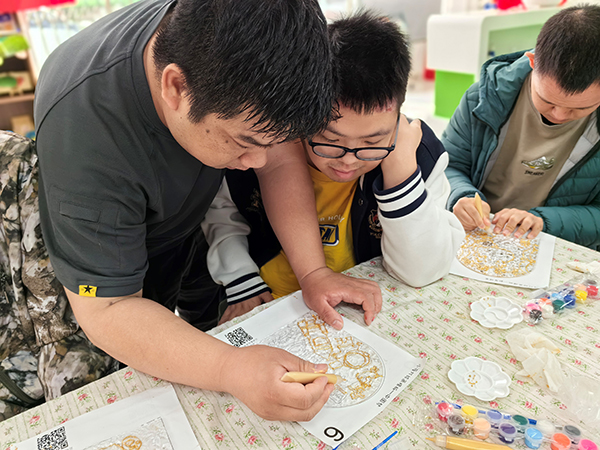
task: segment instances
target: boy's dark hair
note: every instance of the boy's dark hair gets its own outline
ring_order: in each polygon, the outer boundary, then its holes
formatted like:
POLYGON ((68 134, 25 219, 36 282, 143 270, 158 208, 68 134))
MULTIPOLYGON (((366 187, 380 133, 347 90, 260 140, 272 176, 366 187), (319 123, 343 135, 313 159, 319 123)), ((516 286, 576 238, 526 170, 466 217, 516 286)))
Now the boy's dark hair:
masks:
POLYGON ((173 63, 180 67, 184 76, 191 107, 189 114, 190 121, 197 123, 207 114, 215 113, 221 118, 231 118, 242 113, 249 113, 254 130, 288 140, 314 134, 324 127, 331 116, 332 95, 330 58, 325 19, 316 0, 178 0, 172 12, 163 22, 158 32, 153 52, 154 63, 159 73, 169 64, 173 63))
POLYGON ((411 65, 407 39, 397 26, 386 17, 364 11, 350 17, 338 20, 328 26, 332 57, 333 71, 334 97, 338 105, 343 105, 352 109, 359 113, 370 113, 377 109, 386 107, 390 101, 396 100, 399 106, 404 102, 411 65))
POLYGON ((547 75, 554 79, 566 94, 573 94, 582 92, 588 88, 594 83, 600 83, 600 6, 588 5, 582 5, 574 7, 566 8, 553 16, 544 24, 538 36, 535 51, 535 71, 542 75, 547 75))

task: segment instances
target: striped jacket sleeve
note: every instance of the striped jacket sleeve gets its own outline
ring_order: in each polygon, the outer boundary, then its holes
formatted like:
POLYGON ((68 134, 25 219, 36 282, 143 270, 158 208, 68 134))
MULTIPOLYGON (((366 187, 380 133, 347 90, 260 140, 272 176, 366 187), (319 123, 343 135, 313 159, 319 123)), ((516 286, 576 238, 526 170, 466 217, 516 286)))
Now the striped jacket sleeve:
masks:
POLYGON ((259 275, 259 269, 249 254, 247 236, 250 232, 250 228, 232 201, 227 183, 224 178, 220 189, 212 203, 202 223, 202 228, 209 245, 207 260, 208 268, 213 280, 217 283, 225 286, 228 304, 232 304, 247 300, 259 294, 271 290, 259 275))
MULTIPOLYGON (((462 225, 452 212, 445 209, 450 191, 450 185, 444 173, 448 163, 448 155, 435 137, 428 141, 434 144, 428 148, 422 144, 418 151, 424 153, 421 157, 417 154, 419 166, 413 175, 399 185, 383 191, 383 173, 374 181, 374 191, 379 207, 379 219, 383 230, 381 242, 384 266, 389 273, 409 285, 417 287, 429 284, 448 274, 453 259, 465 235, 462 225)), ((424 136, 432 131, 424 129, 424 136)))

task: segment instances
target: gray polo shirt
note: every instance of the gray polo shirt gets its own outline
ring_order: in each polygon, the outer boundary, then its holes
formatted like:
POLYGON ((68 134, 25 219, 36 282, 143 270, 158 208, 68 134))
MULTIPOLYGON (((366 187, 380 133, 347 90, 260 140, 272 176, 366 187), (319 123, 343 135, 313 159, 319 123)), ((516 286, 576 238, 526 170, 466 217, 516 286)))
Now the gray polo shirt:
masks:
POLYGON ((149 258, 159 255, 176 246, 197 229, 221 183, 224 171, 205 166, 179 145, 159 119, 153 104, 143 65, 144 48, 173 1, 154 0, 138 2, 107 16, 83 30, 62 45, 49 57, 42 70, 36 92, 34 111, 40 167, 40 217, 44 239, 58 280, 76 294, 83 285, 95 286, 99 297, 128 295, 141 290, 149 258))

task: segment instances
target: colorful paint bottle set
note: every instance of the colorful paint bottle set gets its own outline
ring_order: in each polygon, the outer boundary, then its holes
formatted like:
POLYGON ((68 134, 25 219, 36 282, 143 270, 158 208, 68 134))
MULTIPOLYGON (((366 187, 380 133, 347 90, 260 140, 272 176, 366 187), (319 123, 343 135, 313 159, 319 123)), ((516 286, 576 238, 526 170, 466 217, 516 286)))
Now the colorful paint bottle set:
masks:
POLYGON ((529 324, 535 325, 545 319, 549 319, 556 315, 576 308, 577 304, 585 304, 590 301, 600 299, 600 279, 593 275, 589 274, 584 274, 571 279, 564 283, 551 289, 541 291, 531 300, 526 303, 523 310, 524 315, 529 324))
POLYGON ((449 435, 472 437, 482 440, 490 438, 505 444, 524 443, 529 449, 576 450, 598 450, 598 446, 592 441, 583 437, 580 429, 572 425, 566 425, 559 427, 547 420, 543 419, 537 421, 518 414, 512 415, 496 410, 482 410, 470 405, 459 405, 444 401, 435 403, 435 416, 439 419, 441 428, 449 435))

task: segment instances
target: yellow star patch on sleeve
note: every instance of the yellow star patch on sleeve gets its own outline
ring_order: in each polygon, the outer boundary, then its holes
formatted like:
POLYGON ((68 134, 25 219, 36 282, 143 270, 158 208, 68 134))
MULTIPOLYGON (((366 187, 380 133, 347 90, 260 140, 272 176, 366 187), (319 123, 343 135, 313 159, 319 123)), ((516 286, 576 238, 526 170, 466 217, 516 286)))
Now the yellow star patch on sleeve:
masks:
POLYGON ((81 296, 92 297, 96 297, 97 288, 96 286, 86 285, 79 285, 79 295, 81 296))

